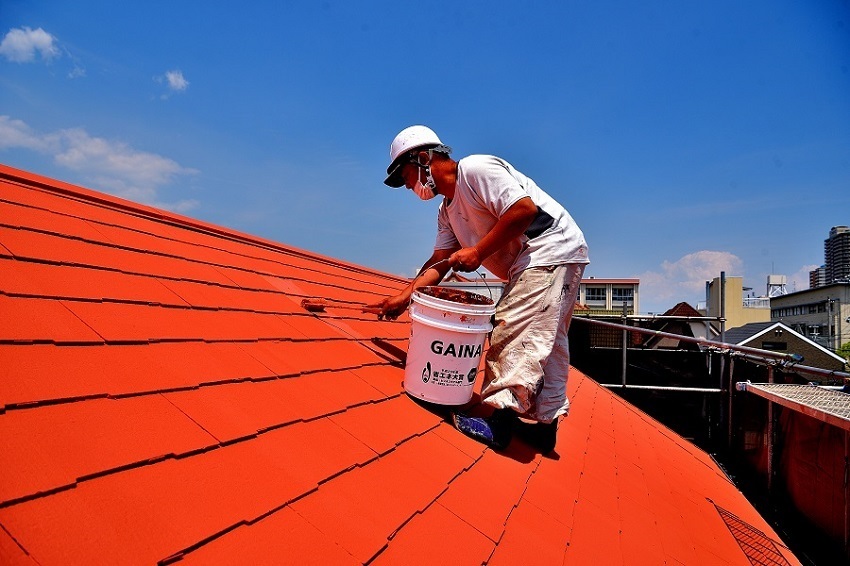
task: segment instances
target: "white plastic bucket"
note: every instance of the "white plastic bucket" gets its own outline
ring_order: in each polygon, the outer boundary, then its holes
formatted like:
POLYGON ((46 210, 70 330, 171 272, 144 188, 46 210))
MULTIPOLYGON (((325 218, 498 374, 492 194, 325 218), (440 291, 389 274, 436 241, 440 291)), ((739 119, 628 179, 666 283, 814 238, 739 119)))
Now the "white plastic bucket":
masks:
POLYGON ((404 378, 404 389, 412 396, 429 402, 446 405, 463 405, 471 399, 484 343, 492 327, 490 320, 496 309, 493 301, 483 296, 461 290, 438 287, 425 287, 414 292, 410 307, 411 331, 404 378))

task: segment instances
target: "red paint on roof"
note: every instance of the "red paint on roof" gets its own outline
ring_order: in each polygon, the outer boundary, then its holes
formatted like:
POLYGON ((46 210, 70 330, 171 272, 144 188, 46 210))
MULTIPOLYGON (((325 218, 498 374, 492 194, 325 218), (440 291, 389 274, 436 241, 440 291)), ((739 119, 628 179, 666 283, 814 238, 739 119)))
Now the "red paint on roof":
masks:
POLYGON ((405 286, 400 278, 0 166, 0 497, 0 564, 230 563, 249 564, 508 564, 617 563, 750 564, 743 540, 759 542, 776 563, 799 564, 775 533, 705 453, 576 371, 570 375, 571 415, 562 421, 556 453, 545 458, 516 439, 505 453, 494 452, 456 432, 444 419, 409 399, 401 389, 409 320, 381 321, 352 309, 310 313, 299 307, 303 298, 322 298, 351 305, 376 300, 405 286))

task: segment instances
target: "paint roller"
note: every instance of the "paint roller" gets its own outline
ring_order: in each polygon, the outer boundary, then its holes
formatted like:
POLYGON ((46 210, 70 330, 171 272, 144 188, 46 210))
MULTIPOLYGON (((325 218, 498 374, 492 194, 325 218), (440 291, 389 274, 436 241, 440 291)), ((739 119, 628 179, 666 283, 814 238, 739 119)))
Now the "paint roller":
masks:
MULTIPOLYGON (((369 306, 364 303, 347 303, 345 304, 335 303, 323 298, 306 298, 301 301, 301 306, 309 312, 316 313, 325 312, 327 308, 354 310, 358 310, 362 313, 376 314, 380 315, 382 312, 381 308, 369 306)), ((440 264, 448 261, 447 258, 438 261, 422 269, 419 275, 414 279, 414 283, 420 277, 428 270, 440 264)))
POLYGON ((320 298, 306 298, 301 301, 301 306, 306 310, 313 313, 324 312, 327 308, 353 310, 357 310, 363 313, 380 314, 382 310, 378 307, 370 307, 363 303, 345 304, 332 303, 326 299, 320 298))

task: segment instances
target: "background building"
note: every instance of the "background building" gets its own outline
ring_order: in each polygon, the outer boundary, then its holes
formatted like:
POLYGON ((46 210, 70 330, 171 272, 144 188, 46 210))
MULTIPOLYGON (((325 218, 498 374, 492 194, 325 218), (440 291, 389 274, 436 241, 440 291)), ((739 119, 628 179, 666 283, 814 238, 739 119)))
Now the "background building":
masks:
POLYGON ((844 371, 846 361, 832 351, 795 331, 784 323, 777 321, 758 323, 751 323, 737 328, 727 329, 725 336, 726 343, 757 348, 764 350, 784 352, 802 356, 804 364, 823 369, 838 371, 844 371))
POLYGON ((826 275, 825 266, 823 265, 818 268, 809 272, 810 282, 809 288, 812 289, 822 286, 826 284, 826 275))
POLYGON ((850 229, 846 226, 837 226, 830 229, 829 236, 824 242, 825 270, 825 283, 828 284, 838 281, 850 281, 850 229))
MULTIPOLYGON (((582 310, 583 314, 594 315, 621 315, 624 303, 628 314, 635 314, 639 312, 639 286, 640 280, 636 278, 595 278, 591 277, 581 281, 576 308, 582 310)), ((455 288, 473 292, 490 297, 496 302, 501 298, 505 282, 496 278, 466 277, 455 272, 452 272, 441 282, 440 286, 455 288)))
POLYGON ((850 282, 829 284, 813 289, 791 293, 771 299, 771 320, 780 321, 820 345, 834 351, 841 345, 850 341, 850 282))
POLYGON ((624 304, 628 314, 634 314, 639 312, 639 279, 607 279, 590 277, 581 281, 579 297, 579 303, 588 307, 590 315, 603 314, 622 314, 624 304))
MULTIPOLYGON (((699 306, 698 310, 705 316, 714 317, 725 316, 727 329, 737 327, 754 322, 766 322, 771 320, 770 312, 771 300, 768 296, 756 297, 744 296, 744 291, 752 291, 752 288, 744 287, 742 277, 722 275, 706 283, 706 303, 699 306), (723 279, 725 279, 725 293, 721 293, 723 279), (720 300, 723 295, 725 300, 720 300)), ((771 280, 778 276, 768 276, 768 294, 772 296, 771 287, 771 280)))

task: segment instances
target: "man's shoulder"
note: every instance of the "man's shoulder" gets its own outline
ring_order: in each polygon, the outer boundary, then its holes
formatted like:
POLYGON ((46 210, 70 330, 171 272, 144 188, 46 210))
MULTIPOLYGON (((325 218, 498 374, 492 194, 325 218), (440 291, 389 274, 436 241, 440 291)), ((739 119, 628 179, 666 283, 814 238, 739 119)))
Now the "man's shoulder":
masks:
POLYGON ((511 174, 512 168, 510 164, 503 159, 496 156, 484 154, 474 154, 461 159, 458 163, 459 176, 474 184, 482 180, 500 178, 506 174, 511 174))
POLYGON ((493 155, 483 154, 473 154, 462 158, 459 162, 460 165, 466 168, 488 167, 502 165, 506 162, 502 159, 493 155))

